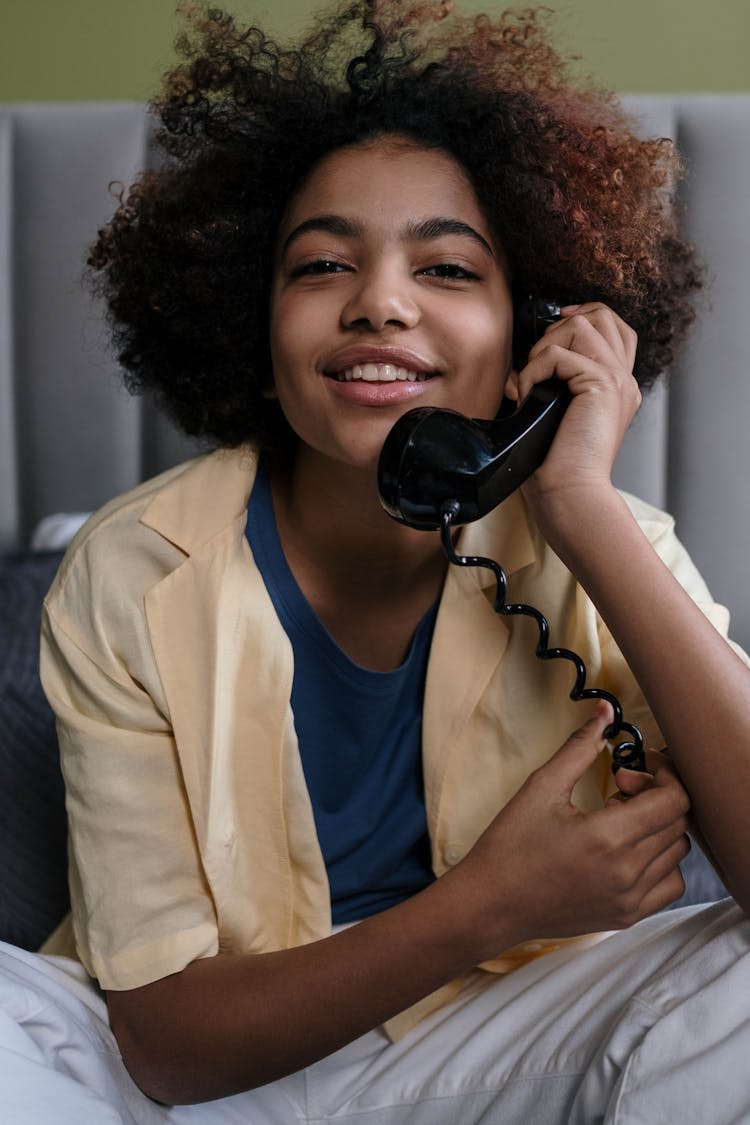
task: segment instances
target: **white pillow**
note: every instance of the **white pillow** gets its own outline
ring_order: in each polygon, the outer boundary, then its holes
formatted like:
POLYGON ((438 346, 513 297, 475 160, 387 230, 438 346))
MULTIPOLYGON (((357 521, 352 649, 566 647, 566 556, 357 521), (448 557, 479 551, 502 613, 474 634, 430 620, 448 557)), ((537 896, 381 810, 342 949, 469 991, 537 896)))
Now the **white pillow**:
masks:
POLYGON ((37 524, 32 533, 31 540, 31 550, 38 551, 56 550, 66 548, 72 540, 75 534, 92 513, 56 513, 45 517, 37 524))

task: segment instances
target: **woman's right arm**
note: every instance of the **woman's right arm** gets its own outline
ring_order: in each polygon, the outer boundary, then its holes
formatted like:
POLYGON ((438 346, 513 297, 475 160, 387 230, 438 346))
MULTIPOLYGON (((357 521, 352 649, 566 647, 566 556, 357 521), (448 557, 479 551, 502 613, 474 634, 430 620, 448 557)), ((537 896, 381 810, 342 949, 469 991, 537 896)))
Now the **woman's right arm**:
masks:
POLYGON ((602 750, 602 736, 611 712, 601 704, 594 718, 573 735, 547 764, 535 772, 490 825, 461 863, 413 898, 323 940, 288 950, 256 955, 220 954, 195 960, 182 971, 139 988, 106 993, 112 1026, 130 1074, 145 1093, 164 1103, 189 1103, 217 1098, 271 1082, 328 1055, 504 949, 540 934, 566 936, 627 926, 679 897, 684 888, 677 864, 686 854, 687 795, 666 763, 656 762, 653 782, 644 787, 640 778, 631 785, 637 792, 628 802, 611 801, 602 809, 585 815, 570 803, 572 787, 602 750))

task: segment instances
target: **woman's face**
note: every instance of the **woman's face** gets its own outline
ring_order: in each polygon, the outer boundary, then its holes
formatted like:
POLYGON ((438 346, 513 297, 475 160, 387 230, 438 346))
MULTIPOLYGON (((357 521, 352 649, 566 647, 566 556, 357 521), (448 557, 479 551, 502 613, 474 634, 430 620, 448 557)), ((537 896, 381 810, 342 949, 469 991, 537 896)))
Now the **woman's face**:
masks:
POLYGON ((407 410, 418 405, 448 407, 473 416, 493 417, 499 407, 511 360, 512 310, 508 272, 502 248, 494 241, 471 184, 461 166, 445 152, 423 149, 402 139, 388 138, 334 151, 318 163, 290 203, 279 228, 270 312, 270 343, 275 390, 287 419, 309 453, 363 468, 374 468, 389 428, 407 410))

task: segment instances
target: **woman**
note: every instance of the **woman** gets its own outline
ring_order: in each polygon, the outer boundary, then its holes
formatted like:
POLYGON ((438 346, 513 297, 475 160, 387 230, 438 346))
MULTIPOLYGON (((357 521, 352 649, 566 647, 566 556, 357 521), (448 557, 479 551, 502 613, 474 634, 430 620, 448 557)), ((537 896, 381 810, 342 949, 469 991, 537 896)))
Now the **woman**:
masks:
MULTIPOLYGON (((662 515, 614 490, 610 467, 645 386, 667 365, 691 318, 689 298, 700 282, 691 251, 677 237, 666 186, 677 165, 666 143, 637 141, 609 98, 573 83, 534 14, 449 19, 446 6, 361 3, 333 12, 298 51, 286 51, 220 13, 200 11, 159 104, 168 162, 133 187, 92 250, 132 389, 152 389, 188 432, 218 441, 219 450, 110 503, 79 535, 47 601, 43 663, 46 688, 58 715, 70 814, 73 915, 77 954, 105 992, 113 1033, 136 1085, 162 1104, 221 1099, 205 1120, 598 1120, 645 1091, 675 1117, 675 1084, 693 1108, 699 1095, 679 1067, 687 1006, 723 1006, 702 988, 748 952, 748 927, 737 905, 642 921, 681 895, 689 807, 741 908, 750 901, 745 793, 750 773, 750 672, 721 634, 726 624, 662 515), (502 559, 513 599, 537 603, 552 621, 555 639, 581 652, 594 682, 615 692, 654 750, 645 775, 619 770, 613 785, 603 739, 614 717, 607 702, 584 714, 567 696, 569 672, 533 661, 528 625, 496 618, 483 579, 447 571, 438 536, 391 522, 377 501, 376 462, 391 425, 413 405, 443 406, 486 419, 554 374, 573 396, 546 461, 525 489, 461 535, 460 549, 502 559), (514 333, 514 304, 529 292, 555 298, 562 316, 525 355, 514 333)), ((729 1075, 742 1041, 717 1031, 729 1075)))

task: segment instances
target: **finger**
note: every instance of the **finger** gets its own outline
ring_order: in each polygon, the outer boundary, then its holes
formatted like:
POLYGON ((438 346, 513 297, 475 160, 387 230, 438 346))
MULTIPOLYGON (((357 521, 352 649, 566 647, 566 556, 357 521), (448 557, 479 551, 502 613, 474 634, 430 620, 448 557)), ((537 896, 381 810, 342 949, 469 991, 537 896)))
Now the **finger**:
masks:
POLYGON ((644 837, 633 846, 632 853, 644 867, 651 863, 655 858, 670 851, 674 846, 682 849, 680 860, 685 856, 690 849, 686 818, 679 818, 653 833, 644 837))
POLYGON ((575 306, 562 306, 561 311, 563 319, 570 316, 584 316, 591 321, 608 341, 615 352, 626 360, 628 369, 633 369, 638 341, 638 336, 633 328, 608 306, 598 302, 589 302, 575 306))
POLYGON ((670 770, 676 774, 676 768, 673 761, 669 755, 665 748, 658 750, 651 748, 646 750, 646 761, 649 772, 654 773, 658 767, 670 770))
POLYGON ((529 358, 536 356, 545 348, 554 344, 612 367, 624 367, 627 363, 627 355, 624 343, 615 326, 608 317, 602 317, 599 323, 590 318, 576 313, 560 320, 550 327, 529 352, 529 358))
POLYGON ((664 877, 653 884, 646 892, 641 901, 639 915, 643 918, 659 912, 682 897, 685 892, 685 882, 679 867, 675 866, 664 877))
POLYGON ((608 306, 600 302, 589 302, 574 306, 562 306, 561 311, 563 319, 570 316, 585 316, 595 325, 609 341, 613 348, 617 351, 623 350, 623 354, 634 355, 637 347, 637 334, 633 328, 608 306))
POLYGON ((645 863, 648 853, 654 854, 662 850, 688 831, 689 825, 687 795, 681 787, 671 788, 659 787, 653 782, 648 788, 627 798, 610 799, 600 811, 589 814, 590 819, 603 819, 605 835, 611 840, 617 840, 624 849, 637 852, 645 863))
POLYGON ((608 886, 620 896, 625 913, 630 916, 630 923, 654 910, 654 901, 658 900, 658 909, 683 894, 682 876, 679 871, 679 865, 689 851, 689 840, 681 835, 656 849, 651 841, 647 844, 642 842, 625 853, 610 865, 608 886))
POLYGON ((679 866, 689 853, 691 846, 689 838, 683 835, 670 846, 654 857, 644 870, 642 880, 644 901, 653 896, 655 889, 664 899, 664 905, 680 897, 684 893, 685 885, 679 866))
POLYGON ((667 871, 670 863, 677 864, 682 863, 692 849, 692 843, 688 833, 681 833, 669 846, 665 847, 653 861, 651 866, 655 875, 667 871))
POLYGON ((660 782, 665 784, 665 779, 672 778, 678 785, 682 784, 673 762, 664 752, 648 748, 645 752, 646 771, 635 771, 621 766, 615 772, 614 777, 620 791, 627 796, 632 796, 654 784, 654 777, 659 773, 660 782))
POLYGON ((603 751, 605 742, 605 731, 614 719, 611 705, 605 700, 598 700, 592 716, 585 724, 573 733, 547 763, 537 771, 537 775, 544 778, 555 790, 558 794, 569 800, 572 790, 576 783, 603 751))
POLYGON ((653 772, 654 788, 672 792, 679 795, 681 800, 685 801, 686 813, 690 811, 691 805, 690 796, 673 764, 669 760, 656 758, 653 762, 653 772))
POLYGON ((649 772, 637 771, 623 767, 619 767, 614 775, 615 781, 620 791, 617 796, 623 799, 632 797, 650 787, 654 782, 653 775, 649 772))
POLYGON ((658 819, 661 812, 666 819, 686 818, 690 812, 691 804, 689 796, 683 785, 676 777, 658 769, 653 778, 653 784, 632 799, 632 804, 637 805, 641 815, 650 816, 653 810, 654 817, 658 819))
POLYGON ((624 843, 629 841, 633 843, 653 837, 657 844, 668 838, 674 838, 688 831, 688 821, 689 799, 682 788, 664 788, 655 785, 629 798, 613 815, 619 818, 611 827, 619 832, 624 843))
POLYGON ((641 403, 641 393, 636 380, 630 372, 616 365, 610 366, 556 344, 548 344, 534 355, 516 378, 518 398, 522 401, 536 384, 556 375, 566 382, 572 394, 578 394, 589 388, 610 387, 619 404, 618 413, 626 413, 629 419, 634 415, 641 403))
POLYGON ((659 752, 650 752, 647 757, 647 763, 650 771, 660 784, 673 784, 682 786, 683 784, 674 762, 659 752))

